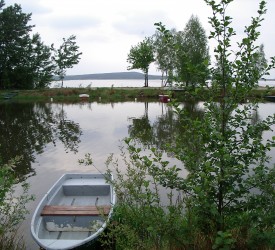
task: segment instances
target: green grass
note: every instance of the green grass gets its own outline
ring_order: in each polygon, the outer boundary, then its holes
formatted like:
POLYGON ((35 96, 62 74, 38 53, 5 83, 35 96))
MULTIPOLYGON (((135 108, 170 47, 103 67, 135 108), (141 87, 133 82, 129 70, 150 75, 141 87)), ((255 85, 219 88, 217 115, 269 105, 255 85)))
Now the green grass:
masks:
MULTIPOLYGON (((148 88, 140 87, 116 88, 110 87, 104 87, 100 88, 56 88, 36 90, 23 90, 17 91, 17 95, 11 98, 15 100, 26 101, 48 101, 52 98, 54 102, 63 101, 80 101, 79 94, 88 94, 89 96, 88 101, 99 101, 104 102, 121 101, 142 100, 149 100, 151 101, 159 99, 159 95, 164 94, 170 94, 179 101, 183 101, 190 100, 190 95, 189 97, 188 91, 170 91, 166 89, 149 87, 148 88)), ((275 90, 272 89, 268 91, 265 87, 261 87, 252 91, 252 98, 259 98, 265 95, 275 95, 275 90)), ((0 90, 0 101, 4 99, 5 94, 12 92, 7 90, 0 90)), ((206 89, 205 92, 200 94, 199 100, 204 100, 208 95, 206 89)))
MULTIPOLYGON (((107 101, 125 101, 137 99, 157 99, 160 94, 168 94, 168 91, 160 88, 58 88, 54 89, 34 90, 20 90, 16 96, 12 99, 19 100, 42 100, 40 101, 49 100, 52 98, 56 101, 72 100, 76 101, 80 99, 78 94, 88 94, 90 102, 96 100, 107 101)), ((4 100, 4 94, 10 92, 1 90, 0 93, 0 99, 4 100)))

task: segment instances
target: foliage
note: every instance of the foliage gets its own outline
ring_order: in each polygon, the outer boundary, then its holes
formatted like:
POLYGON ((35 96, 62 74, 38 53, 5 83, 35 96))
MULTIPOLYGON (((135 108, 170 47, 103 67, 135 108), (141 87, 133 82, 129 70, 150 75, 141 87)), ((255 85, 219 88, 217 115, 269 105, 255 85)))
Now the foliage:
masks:
POLYGON ((207 79, 209 75, 208 67, 210 60, 208 45, 208 40, 205 31, 200 22, 198 17, 192 15, 187 23, 185 28, 182 32, 178 32, 176 38, 177 41, 176 46, 177 55, 175 59, 175 72, 179 82, 185 82, 186 86, 190 85, 194 86, 198 84, 204 84, 207 79))
MULTIPOLYGON (((230 1, 223 1, 217 4, 214 0, 205 2, 212 7, 213 17, 209 19, 214 30, 209 37, 214 38, 218 43, 215 52, 215 57, 220 66, 219 70, 211 67, 212 80, 211 93, 221 93, 218 102, 214 99, 214 95, 210 96, 208 101, 204 103, 205 112, 202 120, 194 119, 184 110, 176 107, 177 112, 180 116, 182 122, 186 128, 183 139, 192 138, 187 144, 181 137, 177 141, 177 146, 175 152, 178 158, 182 160, 190 172, 187 179, 178 180, 178 187, 192 194, 189 201, 198 220, 198 227, 203 233, 220 232, 219 237, 224 236, 226 231, 240 228, 248 234, 251 227, 267 231, 272 230, 274 223, 272 208, 275 201, 272 180, 274 176, 274 169, 268 165, 269 157, 267 153, 274 144, 274 138, 264 142, 262 136, 265 131, 272 130, 271 126, 275 124, 275 116, 268 117, 264 120, 253 123, 253 114, 257 109, 257 103, 241 104, 242 100, 246 100, 253 88, 255 88, 261 76, 274 66, 274 59, 265 69, 260 71, 255 65, 255 59, 258 55, 257 48, 254 44, 260 34, 257 30, 262 20, 262 16, 265 12, 265 1, 260 3, 257 17, 252 17, 252 24, 244 29, 247 35, 238 45, 239 50, 235 54, 235 58, 231 61, 232 56, 231 45, 231 38, 236 34, 231 25, 231 18, 224 13, 230 1), (250 218, 249 225, 250 229, 244 226, 241 217, 244 213, 250 218), (252 222, 256 215, 259 221, 265 221, 265 223, 252 222), (198 149, 198 153, 194 153, 194 148, 198 149)), ((169 183, 170 179, 168 177, 163 180, 169 183)))
POLYGON ((236 240, 232 239, 232 235, 231 233, 219 231, 218 233, 217 231, 217 236, 214 243, 213 248, 213 249, 217 249, 228 250, 232 249, 233 245, 234 245, 235 241, 236 240))
POLYGON ((34 34, 31 42, 32 46, 29 46, 29 51, 27 51, 27 59, 30 63, 30 66, 32 70, 33 84, 34 85, 29 87, 31 88, 40 89, 48 86, 48 84, 52 81, 52 77, 54 66, 51 59, 52 52, 51 48, 47 46, 42 42, 40 37, 39 34, 34 34))
POLYGON ((192 15, 183 31, 167 30, 161 22, 155 24, 157 30, 154 36, 154 42, 156 57, 156 62, 160 70, 168 77, 167 81, 175 80, 178 82, 184 82, 187 86, 191 85, 193 87, 198 84, 204 85, 206 80, 209 76, 208 64, 210 63, 209 51, 208 46, 208 42, 205 31, 200 22, 198 17, 192 15))
POLYGON ((128 67, 128 70, 137 69, 139 69, 143 71, 145 78, 145 87, 148 87, 148 73, 150 64, 155 61, 154 60, 153 45, 151 38, 146 38, 141 42, 136 45, 137 46, 132 46, 129 53, 126 61, 132 65, 128 67))
POLYGON ((17 164, 20 159, 16 157, 7 164, 2 164, 0 161, 0 226, 0 249, 24 249, 24 244, 21 238, 16 234, 19 223, 23 221, 25 216, 28 212, 26 205, 34 197, 28 195, 28 184, 24 182, 20 185, 22 194, 18 195, 18 191, 15 190, 15 184, 18 182, 14 175, 12 167, 17 164))
POLYGON ((3 9, 4 1, 1 1, 0 16, 0 88, 5 89, 9 88, 26 89, 39 88, 48 86, 51 79, 53 67, 50 57, 51 57, 51 52, 50 48, 42 43, 39 34, 30 35, 34 26, 28 24, 31 19, 31 14, 24 14, 21 7, 18 3, 3 9))
POLYGON ((26 89, 43 88, 48 87, 52 79, 53 74, 56 73, 62 81, 62 86, 67 67, 71 68, 79 62, 79 57, 82 53, 77 52, 79 47, 76 44, 74 34, 67 39, 63 39, 63 43, 59 49, 55 49, 53 43, 50 48, 42 42, 39 34, 35 34, 31 35, 34 26, 28 24, 31 19, 31 14, 23 13, 21 6, 17 4, 4 8, 5 2, 1 0, 0 5, 0 89, 26 89), (56 55, 52 55, 53 51, 56 55))
MULTIPOLYGON (((260 34, 258 30, 266 12, 266 1, 260 1, 257 17, 252 17, 251 24, 245 27, 245 36, 237 45, 236 51, 232 51, 232 39, 236 34, 231 24, 232 18, 225 13, 229 4, 234 0, 224 0, 220 1, 204 0, 212 8, 213 14, 209 21, 213 29, 210 34, 210 38, 216 40, 217 45, 214 51, 217 66, 210 67, 210 72, 212 76, 208 99, 204 103, 204 112, 202 117, 193 117, 188 110, 174 102, 173 105, 183 128, 183 132, 169 149, 173 151, 176 157, 183 162, 188 172, 188 177, 182 176, 182 169, 175 165, 170 165, 156 149, 152 148, 150 152, 144 152, 135 145, 128 144, 128 151, 130 155, 130 163, 118 164, 115 170, 117 181, 113 183, 118 194, 120 202, 115 213, 115 225, 121 226, 124 233, 128 231, 129 240, 133 240, 135 249, 169 249, 170 240, 175 236, 177 240, 182 239, 180 246, 185 249, 274 249, 275 245, 274 227, 275 223, 274 211, 275 201, 274 183, 275 175, 275 167, 269 164, 270 157, 268 153, 275 144, 275 136, 264 141, 263 133, 272 132, 275 124, 275 115, 269 116, 261 120, 254 120, 258 107, 257 100, 249 103, 244 102, 251 94, 252 90, 258 86, 258 81, 263 75, 267 75, 270 69, 274 68, 275 58, 271 58, 271 63, 257 67, 254 60, 260 56, 256 43, 260 34), (180 205, 172 204, 173 209, 181 207, 179 219, 173 219, 174 224, 169 224, 174 234, 169 234, 168 241, 165 234, 158 228, 160 224, 162 229, 167 227, 165 218, 170 217, 169 208, 165 209, 159 195, 161 188, 166 188, 174 192, 179 191, 184 198, 180 200, 180 205), (148 206, 151 210, 149 219, 143 209, 148 206), (125 174, 119 168, 120 164, 126 166, 125 174), (153 220, 154 215, 159 224, 156 226, 153 220), (147 219, 152 227, 145 224, 147 219), (158 242, 154 236, 156 232, 158 236, 158 242), (129 208, 130 214, 124 207, 129 208), (140 217, 145 219, 140 222, 140 217), (179 228, 174 227, 179 224, 179 228), (151 245, 146 244, 151 241, 151 245)), ((197 93, 203 86, 199 85, 189 90, 189 94, 196 97, 197 93)), ((169 31, 160 27, 165 37, 169 37, 169 31)), ((171 244, 177 248, 176 241, 171 244)))
POLYGON ((264 50, 264 46, 265 45, 261 44, 258 49, 255 55, 254 61, 255 65, 255 66, 262 76, 263 74, 264 72, 265 74, 265 70, 268 65, 267 59, 266 59, 264 50))
MULTIPOLYGON (((176 246, 180 248, 184 243, 189 241, 187 236, 181 237, 185 231, 189 231, 185 217, 183 215, 183 203, 184 197, 181 192, 165 188, 161 188, 158 184, 159 180, 159 176, 153 172, 157 165, 152 163, 146 155, 140 155, 142 149, 132 145, 131 140, 125 140, 129 157, 125 154, 124 147, 121 148, 122 159, 123 163, 115 159, 113 155, 109 157, 106 163, 108 168, 108 172, 114 171, 116 178, 112 183, 116 192, 118 202, 116 205, 109 229, 102 238, 102 244, 108 248, 114 246, 118 249, 167 249, 171 246, 176 246), (168 204, 164 206, 162 200, 168 200, 168 204), (121 168, 122 164, 125 168, 121 168)), ((160 166, 165 166, 166 162, 158 153, 156 149, 151 149, 150 153, 158 158, 160 166)))
POLYGON ((176 31, 174 29, 169 32, 165 29, 164 25, 160 22, 159 23, 155 23, 155 24, 158 28, 153 36, 154 45, 155 61, 158 67, 158 69, 162 72, 162 76, 163 82, 165 79, 165 86, 172 81, 175 64, 174 62, 176 57, 176 52, 174 48, 175 41, 172 40, 175 39, 176 31))
POLYGON ((62 86, 63 88, 63 81, 66 74, 66 69, 71 68, 75 65, 79 63, 80 57, 82 54, 82 52, 79 52, 79 46, 77 46, 76 41, 76 37, 75 35, 71 35, 68 39, 63 38, 63 42, 59 48, 57 49, 52 49, 55 51, 55 55, 51 58, 55 61, 56 67, 55 73, 57 74, 62 82, 61 88, 62 86))

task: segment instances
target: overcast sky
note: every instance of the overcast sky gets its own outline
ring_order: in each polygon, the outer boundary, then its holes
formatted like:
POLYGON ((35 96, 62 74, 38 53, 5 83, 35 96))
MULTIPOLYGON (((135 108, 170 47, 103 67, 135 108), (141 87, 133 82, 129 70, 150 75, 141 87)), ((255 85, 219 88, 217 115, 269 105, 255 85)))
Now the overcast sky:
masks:
MULTIPOLYGON (((83 53, 80 63, 67 71, 67 75, 74 74, 81 74, 115 72, 122 72, 127 71, 127 56, 132 46, 140 42, 146 37, 153 35, 155 32, 154 22, 162 22, 169 29, 183 30, 191 15, 197 15, 206 31, 208 35, 211 29, 208 23, 208 17, 211 16, 211 9, 207 6, 203 0, 76 0, 5 0, 6 7, 15 3, 21 4, 24 13, 32 13, 32 19, 31 24, 35 24, 34 32, 38 32, 41 36, 45 44, 49 45, 54 43, 55 47, 59 47, 62 42, 62 38, 68 38, 71 34, 76 35, 78 45, 83 53)), ((256 16, 258 5, 261 0, 235 0, 230 6, 227 13, 234 18, 233 25, 238 34, 242 37, 244 26, 250 24, 251 16, 256 16)), ((265 48, 266 58, 275 55, 275 0, 267 0, 267 5, 268 11, 261 28, 262 33, 259 42, 264 44, 265 48)), ((156 67, 152 64, 149 71, 150 74, 161 74, 156 71, 156 67)))

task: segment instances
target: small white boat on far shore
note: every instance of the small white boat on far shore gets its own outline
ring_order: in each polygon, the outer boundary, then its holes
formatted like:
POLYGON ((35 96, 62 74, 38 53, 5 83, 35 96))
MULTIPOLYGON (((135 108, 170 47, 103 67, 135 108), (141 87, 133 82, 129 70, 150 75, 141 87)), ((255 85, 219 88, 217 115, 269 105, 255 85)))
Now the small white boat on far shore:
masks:
POLYGON ((89 95, 87 94, 79 94, 79 97, 82 98, 89 98, 89 95))

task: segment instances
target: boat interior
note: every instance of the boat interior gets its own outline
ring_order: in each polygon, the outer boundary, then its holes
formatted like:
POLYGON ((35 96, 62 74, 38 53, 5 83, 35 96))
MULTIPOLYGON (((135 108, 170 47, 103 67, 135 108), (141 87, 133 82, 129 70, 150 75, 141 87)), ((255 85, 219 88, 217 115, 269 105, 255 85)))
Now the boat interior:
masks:
POLYGON ((90 236, 100 229, 105 222, 108 215, 104 209, 110 210, 111 204, 110 205, 111 197, 111 187, 107 184, 103 185, 101 180, 90 180, 88 179, 79 181, 78 179, 68 179, 63 184, 56 192, 51 201, 47 205, 41 212, 41 218, 39 227, 38 238, 43 239, 58 239, 79 240, 84 239, 90 236))

